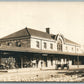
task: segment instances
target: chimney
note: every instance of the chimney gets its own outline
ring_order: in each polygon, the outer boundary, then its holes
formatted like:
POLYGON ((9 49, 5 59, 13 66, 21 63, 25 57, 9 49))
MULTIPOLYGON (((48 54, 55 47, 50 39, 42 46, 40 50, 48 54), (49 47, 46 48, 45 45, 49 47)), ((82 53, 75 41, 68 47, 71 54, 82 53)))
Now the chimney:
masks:
POLYGON ((46 33, 50 34, 50 28, 46 28, 46 33))

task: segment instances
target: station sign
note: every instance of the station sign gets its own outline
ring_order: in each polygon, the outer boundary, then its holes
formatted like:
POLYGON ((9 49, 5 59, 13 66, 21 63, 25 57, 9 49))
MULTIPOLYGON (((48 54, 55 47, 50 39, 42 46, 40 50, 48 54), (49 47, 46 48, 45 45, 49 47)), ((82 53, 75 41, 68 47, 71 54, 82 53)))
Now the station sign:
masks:
POLYGON ((42 54, 42 56, 48 56, 48 54, 42 54))

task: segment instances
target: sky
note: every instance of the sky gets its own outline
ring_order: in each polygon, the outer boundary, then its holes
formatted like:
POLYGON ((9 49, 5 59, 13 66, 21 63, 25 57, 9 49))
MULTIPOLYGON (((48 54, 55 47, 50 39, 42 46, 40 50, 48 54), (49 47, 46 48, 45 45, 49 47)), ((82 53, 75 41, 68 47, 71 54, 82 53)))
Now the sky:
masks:
POLYGON ((50 33, 55 34, 60 33, 64 35, 64 37, 69 39, 80 44, 84 45, 84 2, 0 2, 0 38, 1 38, 7 35, 22 29, 26 27, 38 30, 45 32, 45 28, 49 27, 50 29, 50 33))

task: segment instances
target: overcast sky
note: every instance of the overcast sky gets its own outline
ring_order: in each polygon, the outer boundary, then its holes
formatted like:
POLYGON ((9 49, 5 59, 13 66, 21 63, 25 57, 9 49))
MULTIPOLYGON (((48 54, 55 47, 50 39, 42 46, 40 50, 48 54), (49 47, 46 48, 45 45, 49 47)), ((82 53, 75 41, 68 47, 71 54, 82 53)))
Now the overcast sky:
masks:
POLYGON ((38 30, 45 31, 46 26, 47 27, 50 27, 50 33, 55 33, 53 34, 61 33, 67 38, 78 43, 83 44, 84 44, 84 2, 0 2, 0 37, 1 37, 5 36, 14 32, 22 29, 26 27, 27 25, 27 27, 32 28, 38 30))

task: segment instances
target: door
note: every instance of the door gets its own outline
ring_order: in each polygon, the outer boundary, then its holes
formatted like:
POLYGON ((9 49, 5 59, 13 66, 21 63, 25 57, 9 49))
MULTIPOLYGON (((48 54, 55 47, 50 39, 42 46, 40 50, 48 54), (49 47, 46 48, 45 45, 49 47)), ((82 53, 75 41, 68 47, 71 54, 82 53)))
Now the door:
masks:
POLYGON ((47 67, 47 57, 44 57, 44 67, 47 67))

